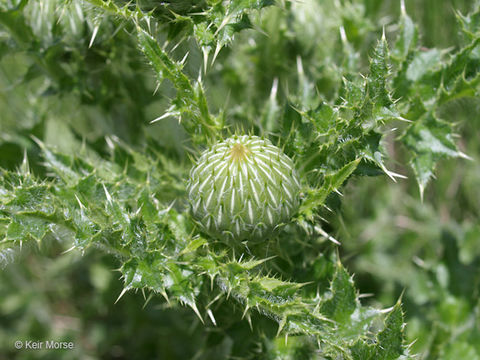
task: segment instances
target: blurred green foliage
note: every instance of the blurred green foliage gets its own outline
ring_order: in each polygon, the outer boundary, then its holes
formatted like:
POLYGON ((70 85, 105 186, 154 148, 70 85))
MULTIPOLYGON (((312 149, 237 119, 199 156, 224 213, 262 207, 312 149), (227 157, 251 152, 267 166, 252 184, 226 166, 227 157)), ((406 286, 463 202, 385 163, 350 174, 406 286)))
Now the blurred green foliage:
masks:
POLYGON ((74 341, 75 350, 54 352, 55 358, 164 359, 321 359, 325 358, 394 359, 403 353, 417 354, 422 359, 480 359, 480 198, 478 69, 480 64, 480 13, 473 1, 405 1, 403 13, 399 1, 362 0, 340 1, 143 1, 7 0, 0 2, 0 163, 2 177, 0 191, 0 358, 51 359, 53 352, 14 350, 14 340, 74 341), (221 245, 197 236, 184 211, 183 182, 190 165, 190 157, 214 139, 235 131, 249 131, 268 136, 295 158, 305 178, 305 198, 300 215, 269 248, 252 247, 244 260, 221 245), (371 177, 384 173, 409 175, 395 183, 385 176, 371 177), (342 243, 338 247, 327 240, 327 232, 342 243), (334 192, 349 178, 342 197, 334 192), (405 314, 405 339, 402 343, 403 321, 400 300, 405 314), (379 310, 397 304, 386 316, 379 310), (353 282, 340 261, 356 276, 353 282))

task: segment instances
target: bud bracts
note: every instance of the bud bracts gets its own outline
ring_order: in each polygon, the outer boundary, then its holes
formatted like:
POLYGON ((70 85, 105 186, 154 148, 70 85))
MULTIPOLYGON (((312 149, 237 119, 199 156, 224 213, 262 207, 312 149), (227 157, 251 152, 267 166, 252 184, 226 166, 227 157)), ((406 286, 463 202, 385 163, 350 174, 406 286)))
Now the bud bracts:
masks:
POLYGON ((253 136, 232 136, 223 142, 217 144, 203 153, 190 173, 187 189, 192 215, 200 224, 205 232, 216 238, 240 240, 251 239, 265 239, 280 224, 288 222, 298 209, 300 185, 292 160, 268 140, 253 136))

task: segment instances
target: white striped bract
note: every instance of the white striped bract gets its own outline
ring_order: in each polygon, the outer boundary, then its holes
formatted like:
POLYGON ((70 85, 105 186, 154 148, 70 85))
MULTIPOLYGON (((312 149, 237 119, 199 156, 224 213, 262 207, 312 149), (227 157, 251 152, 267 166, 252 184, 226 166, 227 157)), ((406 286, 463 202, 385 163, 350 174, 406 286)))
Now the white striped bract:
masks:
POLYGON ((192 215, 207 233, 216 238, 222 239, 249 240, 267 239, 276 227, 289 221, 298 209, 300 185, 297 173, 292 160, 268 140, 255 136, 233 136, 205 151, 191 171, 187 189, 192 215))

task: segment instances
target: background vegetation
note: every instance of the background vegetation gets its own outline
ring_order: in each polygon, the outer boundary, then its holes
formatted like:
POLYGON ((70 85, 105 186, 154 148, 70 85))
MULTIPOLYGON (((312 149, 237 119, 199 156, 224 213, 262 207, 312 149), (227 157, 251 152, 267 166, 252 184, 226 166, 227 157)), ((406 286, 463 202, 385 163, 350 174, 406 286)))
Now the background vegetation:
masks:
POLYGON ((63 358, 100 359, 400 359, 480 359, 480 164, 480 131, 478 87, 480 60, 480 4, 470 1, 382 1, 378 0, 272 1, 124 1, 4 0, 0 4, 0 260, 0 358, 37 359, 63 358), (185 181, 193 160, 208 144, 240 130, 267 136, 294 158, 302 174, 304 189, 303 206, 291 225, 267 243, 234 250, 199 233, 185 209, 185 181), (14 340, 45 340, 74 341, 74 351, 15 351, 14 340))

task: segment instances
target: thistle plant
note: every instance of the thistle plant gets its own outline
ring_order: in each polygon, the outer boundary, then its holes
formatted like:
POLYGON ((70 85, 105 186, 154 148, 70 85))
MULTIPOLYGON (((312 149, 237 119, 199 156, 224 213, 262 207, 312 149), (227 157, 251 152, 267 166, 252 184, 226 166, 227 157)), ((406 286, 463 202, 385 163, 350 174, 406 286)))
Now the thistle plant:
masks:
MULTIPOLYGON (((394 220, 388 217, 393 211, 375 198, 376 189, 395 189, 417 205, 432 199, 427 190, 441 159, 470 158, 455 139, 454 117, 446 110, 458 101, 479 98, 480 9, 476 4, 468 15, 455 13, 462 44, 445 50, 423 47, 419 31, 402 0, 394 17, 380 17, 382 1, 181 1, 47 0, 42 2, 15 0, 0 3, 0 105, 3 110, 0 141, 0 263, 4 271, 0 289, 9 298, 37 298, 28 293, 38 285, 22 276, 23 256, 55 262, 56 276, 62 274, 65 258, 83 263, 85 287, 93 290, 81 304, 89 309, 76 313, 81 328, 63 335, 78 338, 77 357, 86 358, 93 347, 100 357, 117 356, 106 348, 121 349, 126 357, 152 358, 162 352, 167 358, 226 359, 409 359, 416 352, 453 358, 478 356, 478 297, 474 286, 458 289, 448 282, 465 276, 478 285, 476 249, 459 254, 457 244, 470 244, 478 229, 474 223, 453 246, 448 235, 437 249, 411 247, 405 250, 405 262, 394 269, 396 242, 386 249, 380 237, 374 245, 363 239, 373 232, 359 219, 362 208, 380 223, 374 236, 388 235, 394 220), (129 348, 120 334, 116 344, 108 342, 109 336, 90 339, 92 311, 108 312, 114 305, 127 308, 111 323, 126 322, 134 332, 145 328, 140 319, 159 319, 138 339, 144 346, 129 348), (439 309, 413 321, 415 336, 407 328, 403 307, 429 305, 433 295, 439 309), (458 327, 451 331, 447 319, 430 320, 443 325, 434 335, 425 335, 426 320, 452 313, 458 327), (412 289, 398 276, 405 268, 422 280, 412 289), (353 204, 359 183, 374 187, 367 196, 353 204), (403 189, 409 175, 421 193, 403 189), (110 275, 113 268, 120 272, 120 281, 110 275), (355 280, 344 263, 358 271, 355 280), (435 259, 440 249, 445 252, 445 260, 435 259), (16 279, 33 286, 16 287, 16 279), (461 347, 451 346, 461 334, 461 347), (389 277, 397 281, 383 288, 389 277), (464 257, 472 262, 459 265, 464 257), (364 292, 373 292, 369 301, 364 292), (419 258, 427 254, 431 262, 419 258)), ((20 331, 47 336, 61 332, 38 320, 30 327, 16 324, 36 316, 25 301, 17 312, 12 300, 0 305, 0 346, 10 358, 19 354, 11 346, 20 331)), ((418 226, 397 215, 395 221, 412 232, 418 226)), ((72 302, 84 295, 62 286, 72 302)), ((463 235, 462 218, 452 232, 463 235)), ((437 228, 439 215, 433 214, 430 228, 437 228)), ((98 333, 112 331, 103 324, 98 324, 98 333)))

